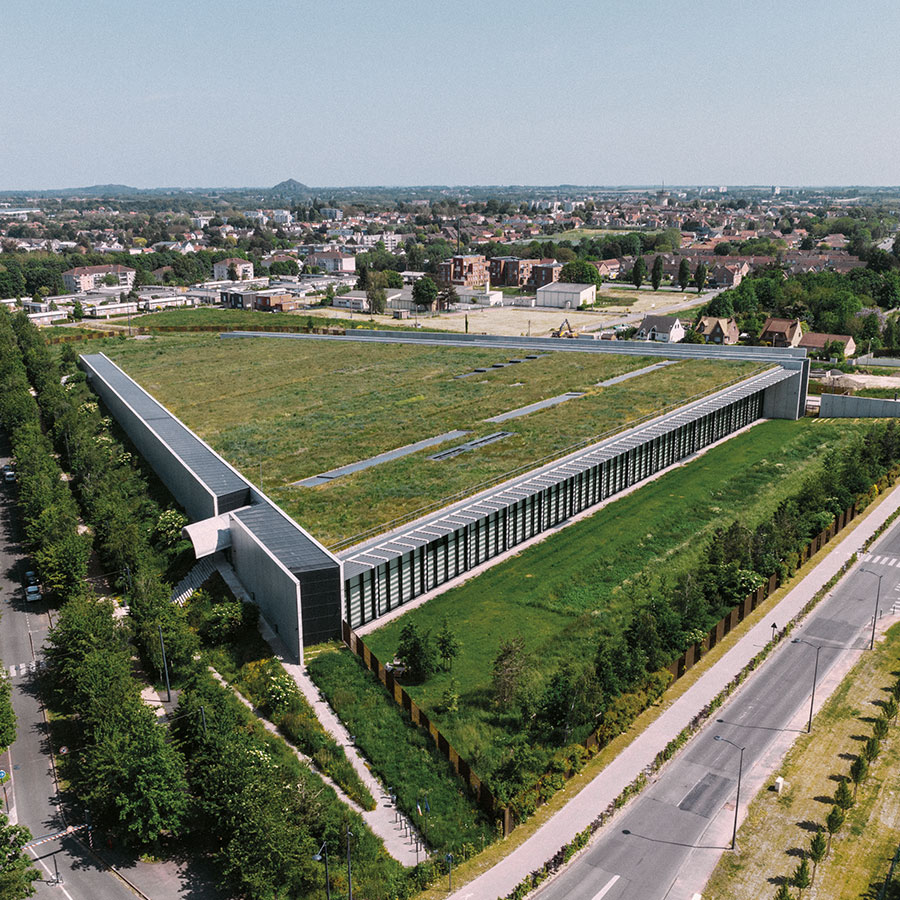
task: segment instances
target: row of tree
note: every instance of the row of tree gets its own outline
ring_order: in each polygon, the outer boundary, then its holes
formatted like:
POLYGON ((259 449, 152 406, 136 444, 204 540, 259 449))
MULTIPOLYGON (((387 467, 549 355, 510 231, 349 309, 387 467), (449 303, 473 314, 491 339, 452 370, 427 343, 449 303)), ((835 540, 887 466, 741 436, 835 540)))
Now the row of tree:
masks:
POLYGON ((498 716, 515 720, 514 734, 477 761, 478 771, 499 795, 527 813, 535 783, 542 778, 554 756, 595 731, 602 745, 622 731, 646 704, 659 695, 671 677, 664 669, 691 645, 699 642, 719 619, 774 574, 784 579, 798 566, 800 550, 900 461, 900 428, 892 423, 872 426, 858 441, 826 456, 821 469, 807 476, 798 492, 781 502, 771 517, 752 529, 738 519, 730 527, 717 530, 700 552, 697 564, 674 579, 644 573, 627 588, 632 604, 630 616, 620 629, 598 633, 594 658, 588 662, 568 661, 548 675, 520 637, 505 641, 493 663, 493 700, 498 716))
MULTIPOLYGON (((86 518, 96 530, 96 543, 107 570, 116 568, 130 615, 123 620, 113 616, 113 605, 80 586, 58 594, 62 606, 50 639, 49 657, 54 707, 70 716, 73 732, 67 775, 95 824, 138 850, 157 852, 172 846, 210 853, 230 895, 258 898, 322 896, 323 873, 311 857, 324 840, 336 853, 351 829, 355 885, 369 897, 387 898, 408 896, 429 873, 417 870, 410 877, 385 854, 378 840, 280 740, 266 735, 228 690, 212 681, 198 652, 198 642, 181 609, 173 604, 161 574, 177 549, 184 518, 174 510, 160 512, 135 458, 113 437, 81 375, 71 373, 62 386, 62 371, 33 325, 17 315, 11 354, 24 360, 48 428, 71 471, 71 480, 86 518), (135 644, 148 671, 161 671, 159 632, 162 627, 170 670, 182 689, 171 738, 140 698, 141 682, 135 677, 133 663, 135 644)), ((347 882, 332 872, 332 888, 341 890, 347 882)), ((64 369, 74 361, 67 353, 64 369)), ((0 314, 8 329, 9 315, 0 314)), ((28 394, 27 381, 18 384, 28 394)))
POLYGON ((807 850, 801 850, 801 859, 791 876, 783 880, 775 895, 775 900, 794 900, 790 887, 798 888, 798 900, 802 900, 803 891, 812 886, 815 880, 817 867, 830 853, 833 838, 844 825, 847 813, 855 806, 860 785, 867 780, 871 765, 880 754, 882 742, 888 737, 891 724, 895 723, 900 709, 900 678, 891 686, 889 699, 877 701, 881 708, 880 714, 872 722, 872 735, 865 739, 860 752, 850 755, 853 759, 847 774, 839 777, 838 785, 834 793, 832 807, 825 820, 824 825, 817 826, 807 850))
POLYGON ((771 316, 802 320, 812 331, 853 336, 858 344, 871 342, 873 349, 883 346, 900 346, 900 335, 892 318, 887 318, 879 310, 892 310, 900 305, 900 275, 893 269, 880 271, 868 267, 855 269, 847 275, 832 272, 806 273, 785 278, 781 269, 764 270, 742 280, 738 287, 720 293, 706 305, 701 314, 712 316, 735 317, 741 330, 758 336, 766 317, 771 316))

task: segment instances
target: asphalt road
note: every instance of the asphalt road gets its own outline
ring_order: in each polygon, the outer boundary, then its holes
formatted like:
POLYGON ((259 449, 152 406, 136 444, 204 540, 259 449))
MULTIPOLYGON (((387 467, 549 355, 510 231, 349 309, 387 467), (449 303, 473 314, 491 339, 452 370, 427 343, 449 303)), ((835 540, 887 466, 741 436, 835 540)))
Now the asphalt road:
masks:
MULTIPOLYGON (((3 484, 0 488, 0 659, 11 677, 13 706, 17 717, 17 738, 7 754, 0 756, 0 767, 11 774, 11 781, 7 782, 3 808, 18 824, 28 827, 35 839, 63 831, 68 824, 80 824, 80 820, 67 823, 60 808, 53 776, 47 731, 34 687, 34 674, 40 664, 41 647, 49 629, 50 615, 46 602, 27 604, 23 598, 23 576, 29 565, 21 547, 21 531, 14 502, 15 487, 3 484)), ((73 900, 134 900, 135 894, 91 857, 74 837, 67 837, 42 844, 31 852, 44 879, 36 883, 37 897, 73 900), (55 884, 57 870, 62 884, 55 884)), ((0 467, 8 461, 8 445, 5 435, 0 434, 0 467)))
POLYGON ((796 718, 809 707, 816 652, 812 645, 819 646, 818 676, 819 682, 843 652, 868 648, 880 574, 882 578, 879 608, 887 611, 900 593, 900 523, 879 540, 862 562, 793 634, 809 644, 786 643, 719 712, 716 721, 699 733, 677 759, 663 769, 658 779, 594 844, 536 896, 545 900, 659 900, 672 896, 670 891, 696 848, 728 845, 731 834, 709 833, 712 821, 725 805, 734 810, 741 747, 744 783, 776 737, 796 724, 796 718))

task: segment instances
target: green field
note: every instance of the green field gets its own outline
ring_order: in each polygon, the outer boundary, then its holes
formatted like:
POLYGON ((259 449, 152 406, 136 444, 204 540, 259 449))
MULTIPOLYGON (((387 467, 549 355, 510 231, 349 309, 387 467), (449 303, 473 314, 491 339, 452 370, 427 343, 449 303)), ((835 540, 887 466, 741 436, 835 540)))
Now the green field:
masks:
POLYGON ((593 660, 600 632, 617 632, 641 590, 634 583, 640 573, 674 576, 692 567, 707 535, 739 518, 751 528, 770 514, 783 497, 797 489, 803 476, 828 448, 851 438, 861 426, 830 421, 804 420, 797 422, 781 420, 763 423, 607 506, 602 510, 552 536, 367 636, 365 640, 381 660, 393 659, 401 628, 411 619, 423 630, 438 631, 445 616, 450 620, 462 647, 451 674, 442 672, 408 691, 482 777, 489 773, 492 746, 513 738, 514 720, 491 702, 492 665, 503 639, 521 634, 542 678, 554 672, 564 660, 593 660), (458 683, 460 712, 450 715, 438 711, 451 677, 458 683))
POLYGON ((757 371, 757 364, 710 361, 685 361, 608 388, 595 388, 596 382, 649 364, 650 358, 563 352, 461 379, 453 376, 508 360, 513 354, 503 350, 278 339, 222 339, 214 335, 190 334, 109 343, 106 353, 255 483, 262 477, 263 487, 293 518, 329 545, 461 493, 472 493, 484 484, 544 458, 561 454, 574 445, 757 371), (514 436, 443 462, 428 461, 432 448, 313 488, 291 486, 292 482, 455 429, 471 431, 469 438, 507 429, 514 436), (483 419, 568 391, 585 391, 586 396, 501 424, 485 423, 483 419))

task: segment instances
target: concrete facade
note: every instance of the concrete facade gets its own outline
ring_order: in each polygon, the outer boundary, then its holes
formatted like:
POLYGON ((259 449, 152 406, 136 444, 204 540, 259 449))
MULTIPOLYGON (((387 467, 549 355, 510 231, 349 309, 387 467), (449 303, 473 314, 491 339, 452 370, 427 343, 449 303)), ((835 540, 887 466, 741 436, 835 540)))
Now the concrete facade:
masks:
POLYGON ((833 394, 822 394, 819 415, 823 418, 861 418, 865 417, 880 418, 900 417, 900 400, 861 397, 833 394))
POLYGON ((184 529, 198 557, 224 550, 239 580, 296 659, 302 662, 304 645, 340 637, 341 595, 340 562, 214 451, 102 353, 79 357, 92 388, 193 522, 184 529))

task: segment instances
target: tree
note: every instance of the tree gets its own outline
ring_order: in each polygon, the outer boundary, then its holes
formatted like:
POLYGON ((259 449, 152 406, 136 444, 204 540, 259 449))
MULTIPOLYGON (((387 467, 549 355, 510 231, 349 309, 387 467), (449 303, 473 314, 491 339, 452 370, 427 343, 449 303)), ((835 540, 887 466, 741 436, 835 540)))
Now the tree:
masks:
POLYGON ((459 297, 454 284, 449 284, 440 290, 437 296, 437 302, 438 308, 443 310, 448 309, 454 304, 459 303, 459 297))
POLYGON ((663 259, 661 254, 657 254, 654 260, 651 272, 651 283, 654 291, 658 290, 662 281, 663 275, 663 259))
POLYGON ((784 881, 779 886, 776 892, 774 900, 793 900, 793 895, 790 890, 788 882, 784 881))
POLYGON ((687 286, 689 285, 691 276, 690 271, 690 265, 687 258, 683 257, 680 262, 678 271, 677 280, 682 291, 686 290, 687 286))
POLYGON ((636 288, 640 288, 647 275, 647 268, 643 256, 638 256, 635 262, 632 270, 631 279, 636 288))
POLYGON ((602 278, 597 267, 582 259, 576 259, 569 262, 565 263, 560 271, 559 281, 568 283, 583 284, 594 284, 599 288, 602 282, 602 278))
POLYGON ((863 748, 863 755, 869 763, 870 763, 876 759, 880 752, 880 742, 874 735, 867 740, 863 748))
POLYGON ((493 663, 493 685, 496 702, 503 706, 513 703, 520 695, 523 688, 528 665, 524 639, 521 635, 501 642, 500 649, 493 663))
POLYGON ((803 891, 810 886, 812 882, 810 874, 808 861, 804 855, 793 874, 792 879, 793 885, 798 888, 800 898, 802 899, 803 891))
POLYGON ((410 621, 402 629, 396 653, 396 657, 406 668, 411 680, 418 682, 426 680, 435 670, 435 655, 429 632, 420 633, 415 623, 410 621))
POLYGON ((227 276, 230 281, 238 281, 238 276, 236 266, 234 263, 230 263, 227 269, 227 276))
POLYGON ((853 795, 846 780, 841 780, 834 794, 834 805, 845 811, 850 809, 854 804, 854 800, 853 795))
POLYGON ((900 706, 899 707, 897 701, 892 695, 883 703, 883 714, 885 718, 891 721, 896 720, 900 706))
POLYGON ((429 276, 425 275, 414 283, 412 290, 412 298, 414 303, 417 307, 431 309, 433 307, 438 295, 438 289, 435 283, 429 276))
POLYGON ((873 722, 873 736, 880 741, 885 739, 888 735, 889 729, 889 721, 883 714, 873 722))
POLYGON ((856 757, 850 768, 850 777, 854 785, 854 789, 853 796, 855 801, 858 786, 868 777, 869 766, 867 760, 861 755, 856 757))
POLYGON ((83 306, 80 300, 76 300, 74 304, 73 303, 72 315, 75 320, 80 320, 84 318, 84 311, 83 306))
POLYGON ((706 264, 701 261, 697 266, 695 271, 694 280, 698 294, 701 293, 706 283, 708 272, 706 264))
POLYGON ((829 836, 826 854, 830 853, 831 844, 833 836, 838 832, 844 823, 845 815, 843 811, 839 807, 834 806, 826 818, 825 826, 829 836))
POLYGON ((40 878, 39 873, 22 849, 33 837, 26 827, 10 825, 7 817, 0 812, 0 899, 5 900, 23 900, 36 892, 33 883, 40 878))
POLYGON ((810 841, 809 857, 813 863, 813 871, 812 878, 815 879, 816 870, 818 865, 825 857, 827 849, 827 843, 822 831, 817 831, 810 841))
POLYGON ((11 684, 5 672, 0 674, 0 754, 14 742, 16 735, 16 718, 11 701, 11 684))
POLYGON ((366 297, 369 304, 369 312, 376 314, 380 314, 385 311, 386 303, 386 292, 385 288, 387 279, 383 272, 369 269, 366 274, 366 297))
POLYGON ((451 628, 448 617, 444 616, 441 627, 436 636, 437 647, 438 653, 444 664, 444 668, 449 671, 452 670, 452 664, 459 652, 461 646, 460 642, 451 628))

